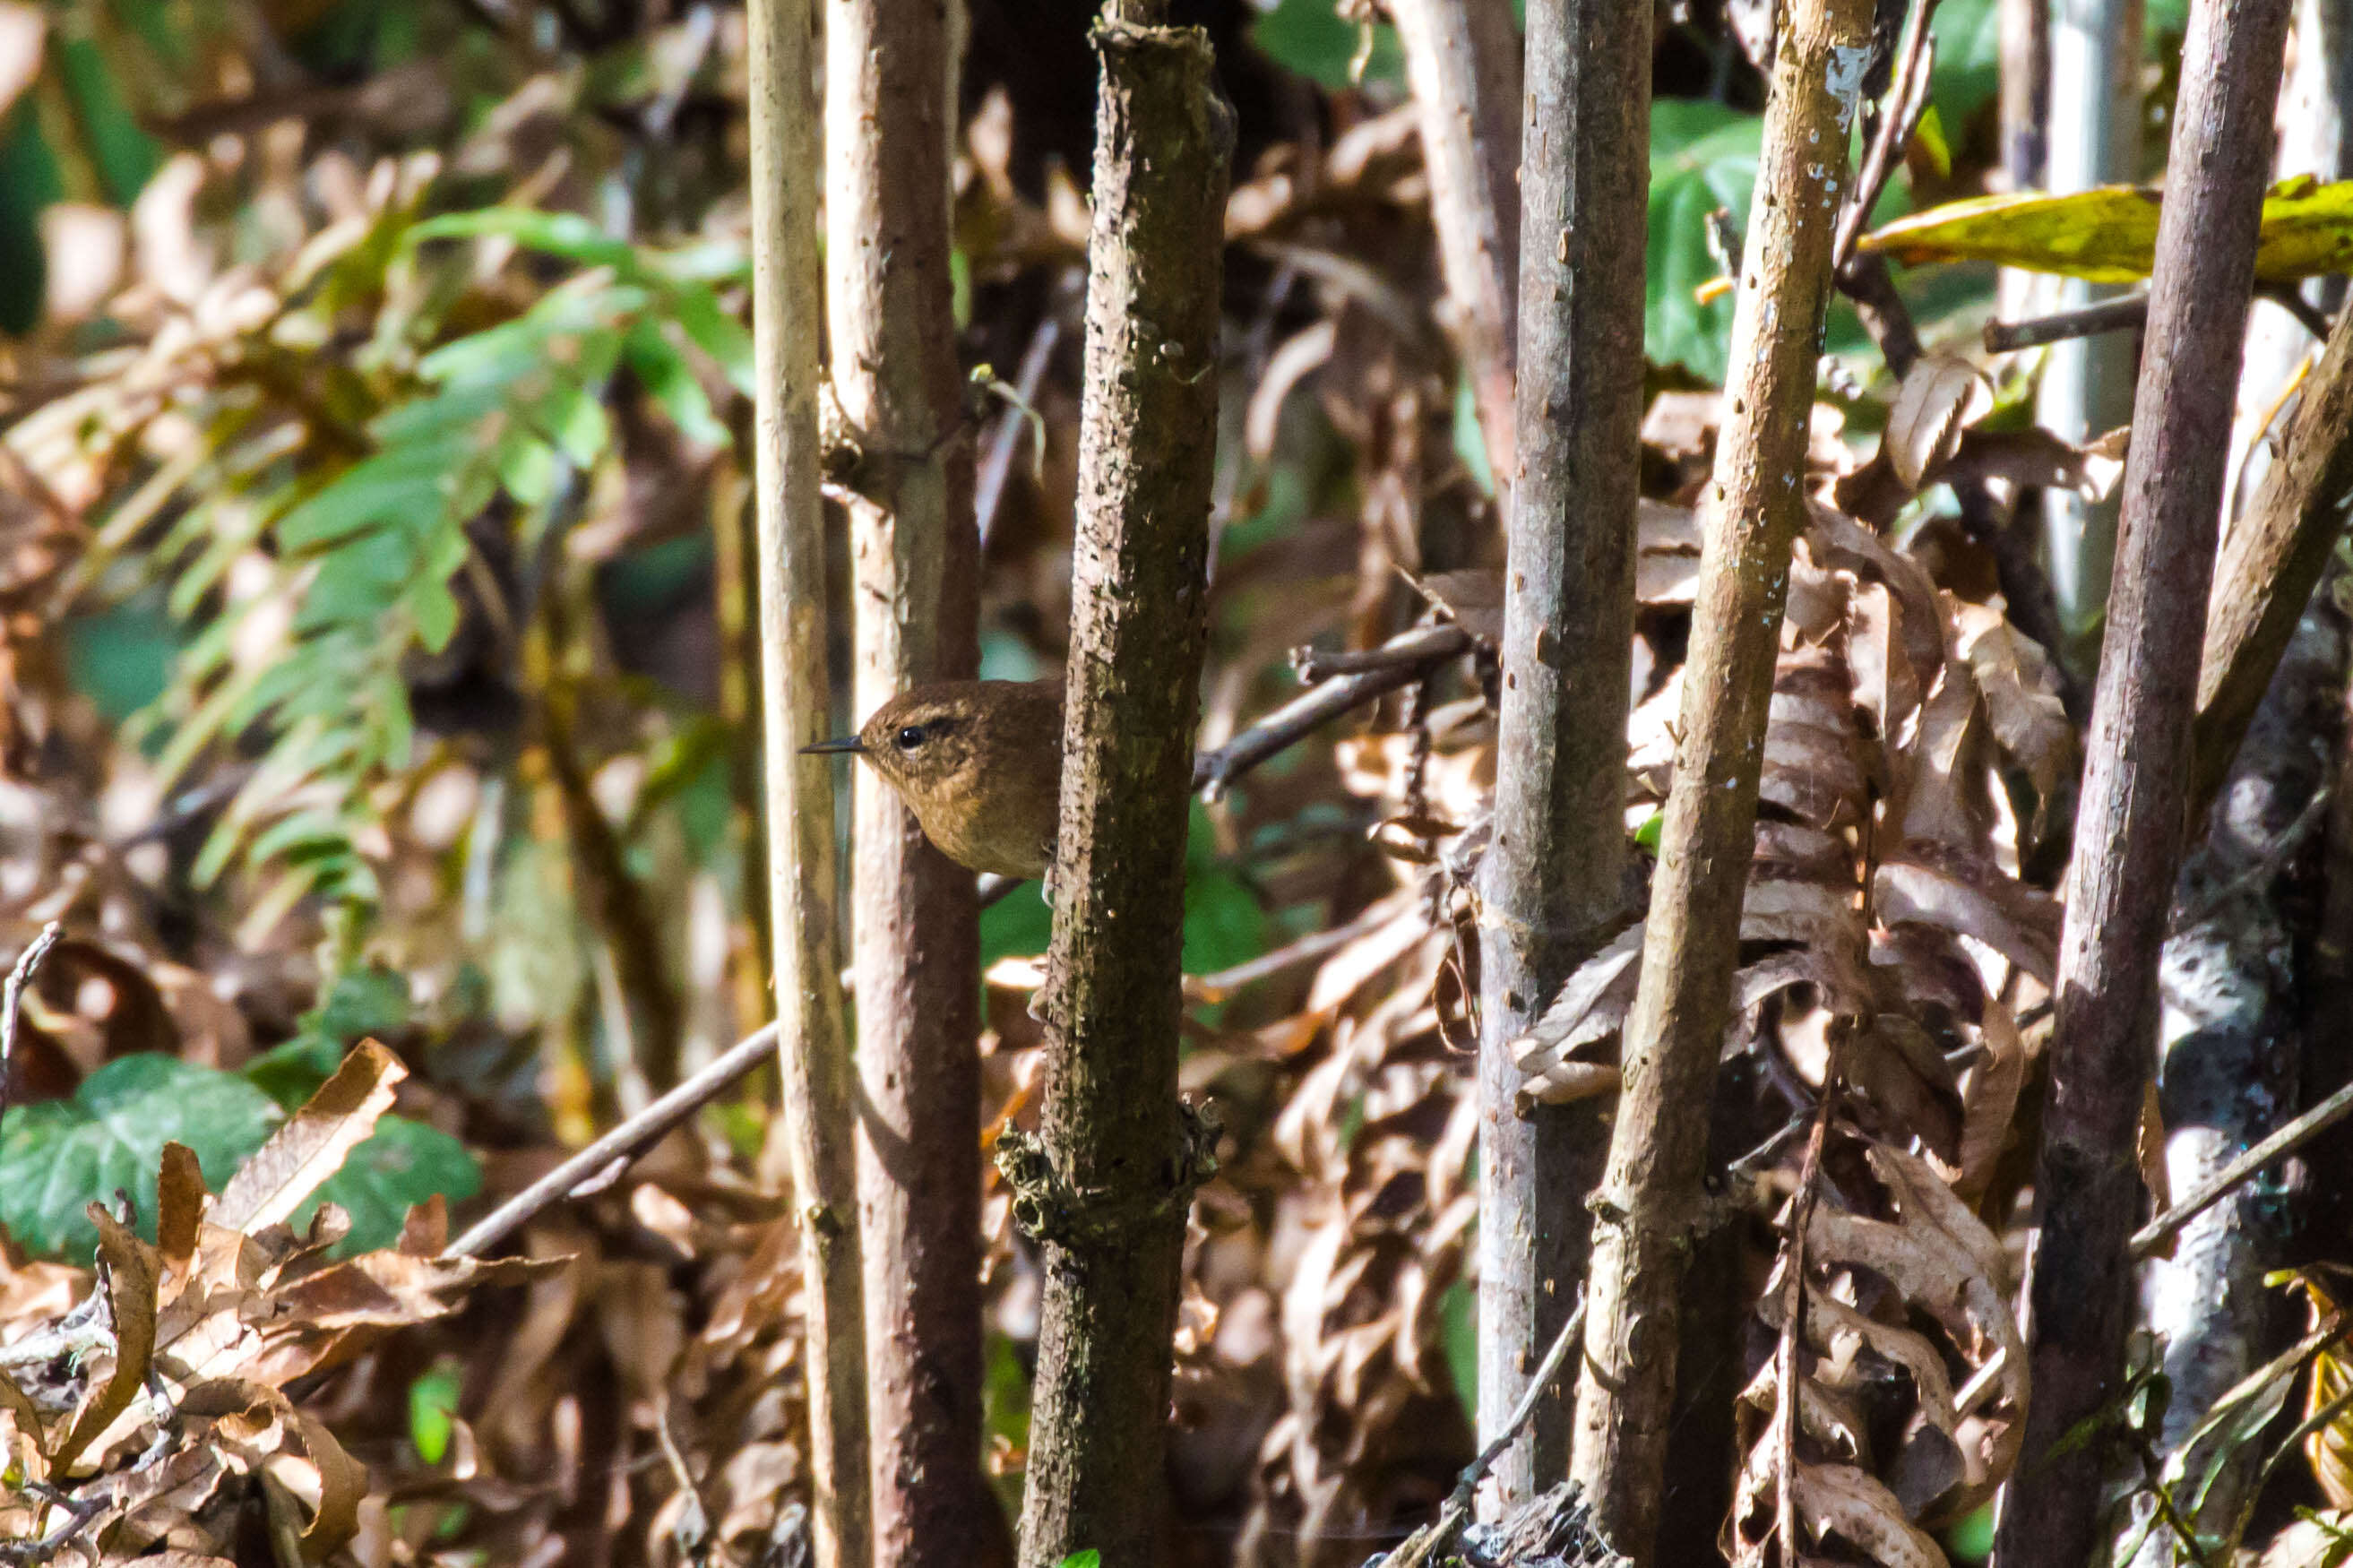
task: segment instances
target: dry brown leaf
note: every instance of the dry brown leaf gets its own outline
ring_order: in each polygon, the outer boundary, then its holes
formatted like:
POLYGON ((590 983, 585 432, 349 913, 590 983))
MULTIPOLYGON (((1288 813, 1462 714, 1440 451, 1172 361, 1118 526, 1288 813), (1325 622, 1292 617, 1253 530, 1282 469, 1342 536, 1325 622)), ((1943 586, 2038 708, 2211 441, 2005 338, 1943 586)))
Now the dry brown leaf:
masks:
POLYGON ((1834 1533, 1887 1568, 1950 1568, 1936 1541, 1907 1521, 1896 1496, 1871 1475, 1847 1465, 1799 1466, 1793 1481, 1799 1515, 1817 1540, 1834 1533))
POLYGON ((0 1371, 0 1405, 14 1416, 18 1431, 30 1438, 37 1449, 45 1452, 47 1445, 45 1424, 38 1409, 12 1376, 0 1371))
MULTIPOLYGON (((1900 630, 1903 649, 1912 667, 1913 685, 1924 693, 1933 686, 1946 658, 1940 596, 1926 570, 1917 559, 1887 544, 1876 532, 1831 507, 1815 500, 1810 504, 1805 539, 1809 552, 1823 568, 1852 573, 1859 579, 1879 584, 1901 605, 1900 630)), ((1882 734, 1894 735, 1892 726, 1882 734)))
POLYGON ((1944 604, 1957 628, 1961 657, 1967 660, 1983 700, 1997 745, 2028 773, 2039 795, 2047 799, 2074 769, 2077 748, 2075 731, 2061 703, 2045 650, 2016 630, 1996 609, 1947 597, 1944 604))
POLYGON ((2156 1211, 2160 1214, 2171 1206, 2169 1174, 2165 1152, 2167 1138, 2158 1085, 2154 1079, 2145 1081, 2136 1139, 2136 1154, 2142 1183, 2151 1195, 2156 1211))
POLYGON ((391 1052, 369 1039, 349 1053, 333 1076, 237 1171, 214 1204, 214 1222, 229 1229, 251 1233, 290 1218, 301 1203, 339 1169, 349 1152, 370 1135, 407 1071, 391 1052))
POLYGON ((1504 578, 1501 569, 1486 568, 1415 574, 1399 566, 1397 571, 1432 605, 1472 637, 1492 647, 1502 637, 1504 605, 1504 578))
POLYGON ((2018 430, 1969 429, 1963 434, 1957 449, 1941 470, 1946 479, 2000 479, 2015 487, 2067 489, 2096 502, 2111 495, 2123 470, 2129 429, 2121 427, 2079 447, 2036 426, 2018 430))
POLYGON ((1873 882, 1873 900, 1881 919, 1890 925, 1916 922, 1973 938, 1985 943, 2047 986, 2054 983, 2060 912, 2056 900, 2006 876, 1985 860, 1948 854, 1933 844, 1906 844, 1900 857, 1883 862, 1873 882))
POLYGON ((158 1186, 158 1252, 168 1273, 184 1280, 193 1266, 207 1194, 195 1152, 175 1142, 167 1142, 163 1147, 158 1186))
POLYGON ((300 1536, 304 1561, 315 1563, 349 1541, 356 1531, 360 1500, 367 1494, 367 1468, 351 1457, 322 1422, 297 1408, 279 1389, 243 1379, 225 1377, 188 1388, 178 1404, 183 1416, 216 1418, 215 1436, 249 1471, 268 1470, 311 1514, 300 1536))
MULTIPOLYGON (((2353 1413, 2342 1413, 2310 1434, 2304 1442, 2304 1452, 2316 1481, 2332 1507, 2339 1510, 2353 1509, 2353 1413)), ((2304 1415, 2308 1420, 2353 1390, 2353 1371, 2340 1342, 2316 1354, 2307 1387, 2304 1415)), ((2296 1276, 2296 1284, 2306 1293, 2311 1327, 2316 1330, 2339 1310, 2337 1302, 2315 1272, 2307 1269, 2296 1276)))
POLYGON ((1985 1193, 2008 1140, 2030 1058, 2007 1003, 1995 994, 1984 997, 1979 1036, 1986 1056, 1972 1070, 1966 1096, 1955 1190, 1972 1203, 1985 1193))
POLYGON ((1991 410, 1992 390, 1980 372, 1968 362, 1947 354, 1923 354, 1905 374, 1889 414, 1882 447, 1899 480, 1915 491, 1957 451, 1963 428, 1991 410))
POLYGON ((1694 602, 1703 538, 1697 510, 1645 498, 1638 503, 1638 540, 1635 594, 1638 602, 1647 605, 1681 605, 1694 602))
POLYGON ((155 1342, 160 1261, 154 1250, 111 1215, 102 1205, 92 1203, 87 1210, 100 1232, 99 1257, 106 1267, 108 1298, 114 1337, 113 1364, 105 1383, 94 1388, 51 1458, 53 1473, 67 1475, 81 1454, 108 1431, 142 1394, 149 1373, 155 1342))

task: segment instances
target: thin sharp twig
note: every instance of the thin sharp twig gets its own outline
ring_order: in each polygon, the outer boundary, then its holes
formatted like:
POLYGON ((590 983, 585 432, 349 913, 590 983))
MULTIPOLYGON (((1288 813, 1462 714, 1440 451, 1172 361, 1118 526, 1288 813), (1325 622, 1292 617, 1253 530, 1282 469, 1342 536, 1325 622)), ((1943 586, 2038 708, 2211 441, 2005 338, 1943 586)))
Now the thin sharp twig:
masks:
POLYGON ((2142 293, 2097 301, 2084 306, 2011 321, 1989 321, 1983 330, 1983 345, 1989 353, 2009 353, 2076 338, 2127 330, 2138 330, 2147 323, 2148 295, 2142 293))
POLYGON ((2353 1084, 2348 1084, 2253 1146, 2180 1202, 2151 1220, 2131 1237, 2131 1254, 2136 1260, 2146 1259, 2200 1214, 2262 1169, 2353 1113, 2353 1084))
POLYGON ((1470 1465, 1460 1473, 1457 1484, 1436 1521, 1415 1533, 1394 1554, 1384 1560, 1383 1568, 1427 1568, 1453 1542, 1471 1514, 1478 1485, 1530 1420, 1565 1363, 1572 1346, 1580 1342, 1588 1311, 1583 1298, 1556 1336, 1509 1419, 1470 1465))
POLYGON ((61 923, 54 920, 47 924, 19 956, 0 990, 0 1119, 4 1119, 10 1103, 15 1048, 19 1022, 20 1002, 25 989, 32 982, 62 934, 61 923))
POLYGON ((444 1249, 443 1258, 479 1257, 547 1208, 575 1193, 608 1168, 626 1165, 726 1089, 775 1055, 778 1026, 773 1022, 757 1030, 503 1204, 444 1249))
POLYGON ((1877 132, 1864 155, 1851 197, 1842 212, 1833 250, 1833 271, 1843 268, 1918 125, 1926 105, 1936 41, 1928 27, 1938 0, 1915 0, 1907 15, 1904 34, 1898 45, 1896 71, 1884 97, 1877 132))

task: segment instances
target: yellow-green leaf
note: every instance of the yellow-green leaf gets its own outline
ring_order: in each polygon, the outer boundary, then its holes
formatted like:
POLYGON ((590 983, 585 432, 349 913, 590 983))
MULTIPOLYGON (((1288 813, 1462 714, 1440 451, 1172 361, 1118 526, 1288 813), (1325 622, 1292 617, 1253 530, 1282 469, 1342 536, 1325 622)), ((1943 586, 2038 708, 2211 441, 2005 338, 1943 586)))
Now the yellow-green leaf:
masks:
MULTIPOLYGON (((2070 195, 2022 192, 1947 204, 1894 220, 1862 239, 1860 248, 1883 252, 1907 264, 1971 259, 2106 283, 2126 283, 2145 279, 2151 272, 2161 197, 2156 186, 2110 186, 2070 195)), ((2307 175, 2274 185, 2263 203, 2256 270, 2260 282, 2284 282, 2353 269, 2353 182, 2321 184, 2307 175)))

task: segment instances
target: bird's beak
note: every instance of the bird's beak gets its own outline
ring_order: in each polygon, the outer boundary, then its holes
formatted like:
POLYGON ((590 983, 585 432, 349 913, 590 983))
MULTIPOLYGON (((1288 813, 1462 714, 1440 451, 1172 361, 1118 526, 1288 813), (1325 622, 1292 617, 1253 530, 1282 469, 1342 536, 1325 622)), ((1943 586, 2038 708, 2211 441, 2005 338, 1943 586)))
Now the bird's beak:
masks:
POLYGON ((829 740, 806 746, 800 749, 803 754, 826 753, 845 753, 862 754, 865 749, 857 734, 829 740))

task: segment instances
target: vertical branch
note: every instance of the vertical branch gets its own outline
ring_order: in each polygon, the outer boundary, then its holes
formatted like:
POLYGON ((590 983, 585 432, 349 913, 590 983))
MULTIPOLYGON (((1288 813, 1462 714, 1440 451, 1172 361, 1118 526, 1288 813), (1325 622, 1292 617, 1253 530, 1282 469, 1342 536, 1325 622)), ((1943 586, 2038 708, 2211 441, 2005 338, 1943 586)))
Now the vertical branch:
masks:
POLYGON ((2134 1289, 2126 1245, 2138 1194, 2135 1141, 2153 1055, 2159 952, 2183 845, 2191 721, 2228 450, 2227 444, 2282 58, 2289 0, 2198 0, 2191 12, 2124 490, 2121 542, 2067 889, 2048 1102, 2035 1184, 2041 1222, 2027 1263, 2033 1396, 2021 1466, 2004 1500, 1996 1546, 2002 1568, 2087 1562, 2098 1533, 2099 1444, 2051 1453, 2060 1436, 2099 1411, 2119 1385, 2134 1289))
POLYGON ((1390 8, 1398 27, 1418 114, 1443 276, 1455 315, 1454 332, 1472 384, 1493 470, 1499 479, 1514 471, 1515 400, 1513 366, 1516 331, 1514 286, 1521 225, 1515 174, 1519 164, 1520 45, 1508 0, 1396 0, 1390 8))
MULTIPOLYGON (((1623 801, 1639 461, 1651 33, 1648 13, 1612 0, 1536 0, 1529 6, 1519 314, 1518 461, 1508 520, 1508 563, 1494 837, 1482 866, 1479 1400, 1482 1439, 1492 1439, 1521 1399, 1537 1355, 1570 1314, 1590 1235, 1582 1200, 1597 1180, 1607 1139, 1591 1107, 1536 1107, 1525 1120, 1514 1111, 1520 1074, 1508 1051, 1620 912, 1624 852, 1623 801)), ((1548 1397, 1493 1471, 1504 1508, 1525 1501, 1566 1473, 1569 1447, 1567 1403, 1548 1397)))
MULTIPOLYGON (((854 956, 859 1037, 858 1186, 864 1254, 874 1521, 878 1561, 909 1565, 965 1563, 991 1500, 980 1473, 979 1124, 977 914, 973 879, 929 844, 896 793, 875 770, 859 768, 855 779, 854 956)), ((950 277, 950 0, 831 0, 827 25, 827 256, 834 393, 851 444, 857 719, 914 684, 976 674, 977 542, 972 515, 972 446, 965 437, 950 277)))
POLYGON ((1730 1008, 1741 910, 1753 837, 1765 728, 1793 542, 1805 509, 1805 447, 1852 123, 1870 52, 1871 0, 1794 0, 1777 53, 1733 332, 1727 420, 1717 450, 1681 718, 1682 729, 1636 1000, 1623 1036, 1623 1083, 1600 1193, 1573 1473, 1593 1499, 1603 1532, 1640 1564, 1651 1561, 1675 1369, 1682 1279, 1698 1215, 1709 1089, 1730 1008))
POLYGON ((817 1561, 820 1568, 856 1568, 871 1561, 860 1251, 855 1220, 849 1051, 839 981, 832 790, 824 760, 797 753, 826 735, 825 582, 817 416, 818 302, 817 108, 813 91, 813 0, 754 0, 748 18, 756 407, 754 446, 769 883, 786 1135, 801 1228, 817 1561))
POLYGON ((1020 1562, 1038 1568, 1091 1548, 1107 1563, 1147 1565, 1159 1542, 1166 1425, 1184 1226, 1192 1189, 1208 1166, 1207 1132, 1177 1100, 1183 879, 1199 669, 1206 646, 1206 559, 1216 432, 1223 211, 1233 138, 1232 114, 1216 90, 1206 35, 1113 17, 1094 29, 1103 68, 1097 132, 1071 637, 1048 999, 1049 1038, 1040 1139, 1000 1146, 1022 1223, 1041 1244, 1045 1287, 1020 1562))
MULTIPOLYGON (((2045 102, 2051 118, 2045 153, 2049 189, 2063 193, 2138 179, 2143 0, 2056 0, 2048 38, 2050 81, 2045 102)), ((2056 488, 2043 491, 2045 556, 2063 629, 2073 646, 2052 652, 2087 671, 2095 658, 2099 628, 2108 596, 2117 524, 2115 501, 2089 502, 2071 490, 2056 488)), ((2083 442, 2123 423, 2132 411, 2133 339, 2122 333, 2061 342, 2049 351, 2038 395, 2038 422, 2065 439, 2083 442)), ((2052 307, 2064 310, 2115 292, 2071 279, 2059 285, 2052 307)))

